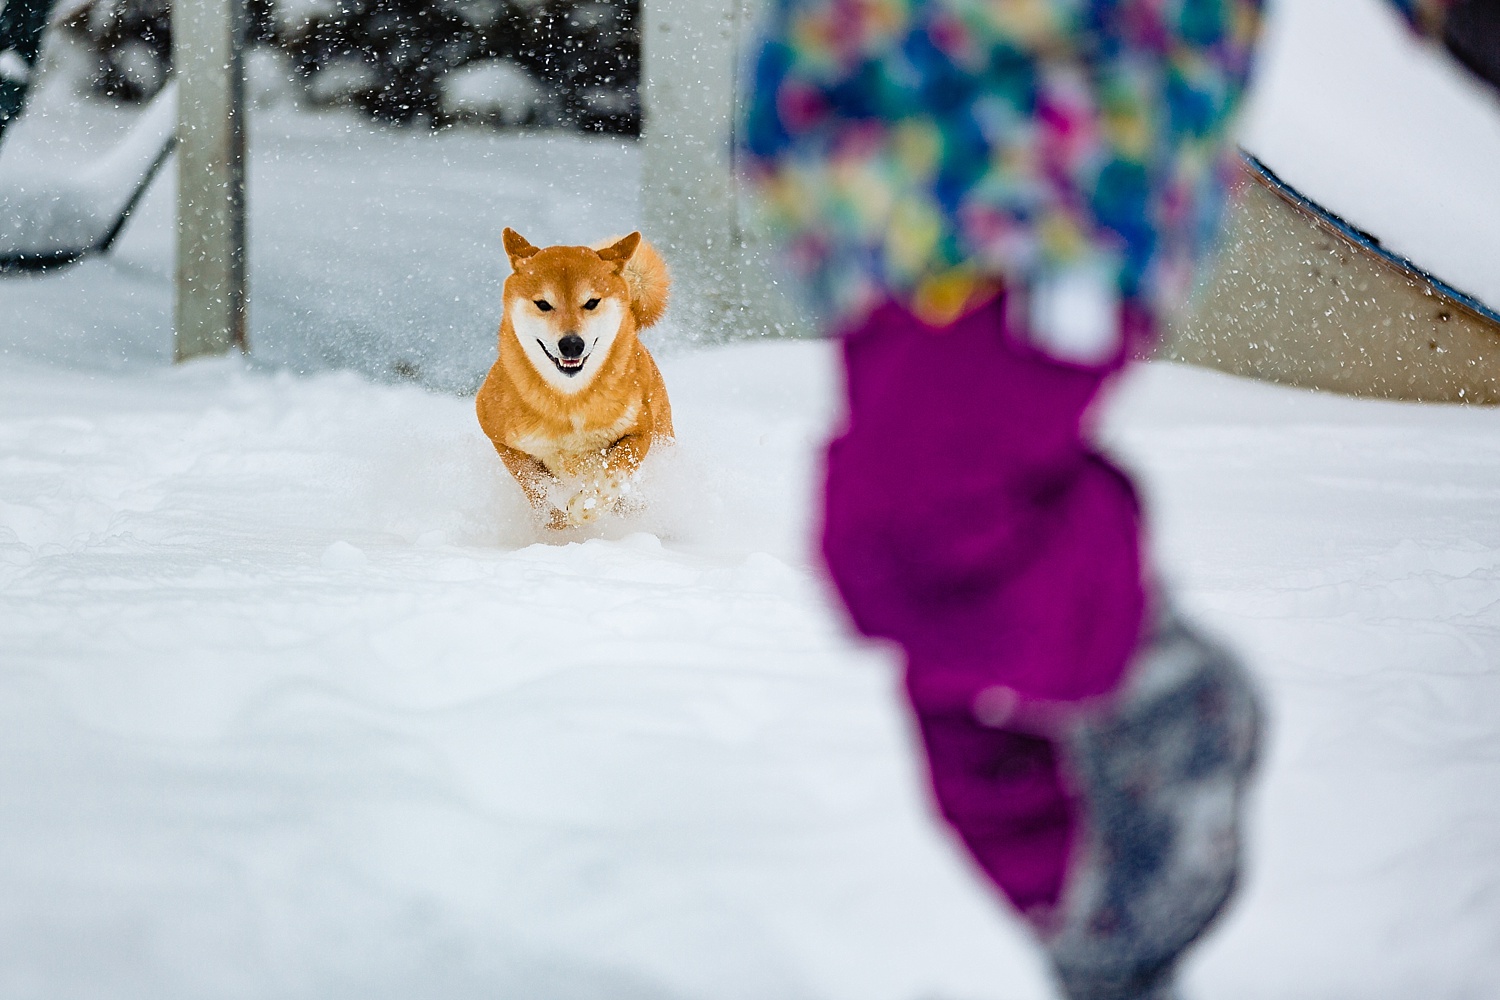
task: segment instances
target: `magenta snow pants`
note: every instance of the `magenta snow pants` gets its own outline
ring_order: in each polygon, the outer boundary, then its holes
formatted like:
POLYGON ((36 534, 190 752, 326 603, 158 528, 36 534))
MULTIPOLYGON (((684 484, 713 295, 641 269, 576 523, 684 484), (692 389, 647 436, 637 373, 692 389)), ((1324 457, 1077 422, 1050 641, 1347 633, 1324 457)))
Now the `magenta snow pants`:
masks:
POLYGON ((907 654, 906 688, 927 752, 936 802, 985 872, 1023 912, 1058 901, 1075 835, 1076 812, 1054 742, 1006 723, 1009 715, 1108 694, 1117 686, 1141 635, 1144 610, 1137 500, 1127 478, 1088 444, 1082 422, 1111 367, 1093 369, 1059 364, 1006 332, 1002 297, 942 329, 929 327, 896 304, 886 303, 844 339, 848 402, 848 426, 828 449, 823 554, 857 627, 867 635, 896 640, 907 654))
MULTIPOLYGON (((981 868, 1036 928, 1068 1000, 1169 1000, 1179 955, 1205 930, 1231 897, 1239 876, 1239 810, 1258 744, 1259 710, 1252 684, 1234 657, 1180 621, 1157 594, 1148 604, 1141 566, 1138 504, 1127 478, 1088 444, 1085 423, 1090 404, 1117 364, 1091 369, 1052 361, 1006 329, 1006 303, 1000 298, 941 330, 888 303, 844 339, 849 423, 828 449, 823 553, 855 624, 866 634, 896 640, 906 653, 906 691, 923 740, 936 803, 981 868)), ((1140 342, 1124 316, 1125 343, 1140 342)))

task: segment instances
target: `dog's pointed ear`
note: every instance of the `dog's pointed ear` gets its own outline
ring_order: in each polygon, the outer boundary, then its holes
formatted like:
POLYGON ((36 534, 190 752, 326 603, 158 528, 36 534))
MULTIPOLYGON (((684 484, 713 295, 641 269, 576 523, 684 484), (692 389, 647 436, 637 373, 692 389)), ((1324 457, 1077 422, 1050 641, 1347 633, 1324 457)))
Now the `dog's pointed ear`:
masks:
POLYGON ((616 272, 621 271, 634 254, 642 239, 641 234, 637 231, 629 234, 612 245, 596 252, 600 258, 608 262, 614 263, 616 272))
POLYGON ((521 261, 531 257, 538 253, 538 248, 532 245, 523 237, 508 227, 503 230, 503 243, 513 269, 517 268, 521 261))

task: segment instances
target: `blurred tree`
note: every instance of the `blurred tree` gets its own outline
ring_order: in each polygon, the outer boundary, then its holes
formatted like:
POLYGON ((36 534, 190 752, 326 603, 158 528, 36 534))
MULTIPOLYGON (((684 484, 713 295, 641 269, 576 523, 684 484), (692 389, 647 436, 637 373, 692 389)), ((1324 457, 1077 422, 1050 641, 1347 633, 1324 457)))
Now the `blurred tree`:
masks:
POLYGON ((465 62, 473 42, 468 26, 453 10, 451 4, 426 0, 340 0, 332 10, 307 16, 300 31, 283 41, 299 73, 309 81, 331 66, 354 61, 369 68, 368 80, 347 97, 377 120, 406 124, 424 116, 429 122, 437 117, 440 98, 437 80, 448 70, 465 62))
MULTIPOLYGON (((149 100, 164 84, 171 62, 171 0, 93 0, 71 16, 64 26, 83 38, 97 59, 90 86, 96 93, 113 99, 132 102, 149 100)), ((273 0, 248 0, 249 34, 253 41, 269 40, 273 0)))
MULTIPOLYGON (((250 39, 285 51, 313 103, 349 103, 379 120, 395 123, 447 124, 442 101, 443 76, 474 61, 500 59, 515 63, 540 82, 550 96, 549 105, 532 123, 632 135, 640 128, 638 0, 250 0, 250 39)), ((93 89, 118 100, 148 99, 162 84, 170 63, 170 0, 94 0, 71 19, 68 26, 85 37, 99 59, 93 89)))
POLYGON ((636 135, 640 132, 638 3, 614 3, 597 0, 547 0, 535 9, 525 28, 523 45, 514 57, 555 90, 561 100, 560 116, 563 122, 584 130, 636 135))

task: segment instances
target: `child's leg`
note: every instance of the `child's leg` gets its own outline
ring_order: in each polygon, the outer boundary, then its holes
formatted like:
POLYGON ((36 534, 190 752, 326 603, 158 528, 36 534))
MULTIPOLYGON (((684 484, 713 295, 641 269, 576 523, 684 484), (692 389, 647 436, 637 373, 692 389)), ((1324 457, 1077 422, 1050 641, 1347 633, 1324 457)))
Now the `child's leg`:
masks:
POLYGON ((1138 551, 1137 506, 1129 481, 1089 446, 1081 422, 1108 372, 1057 364, 1007 334, 1001 303, 940 330, 928 329, 894 306, 885 307, 846 341, 849 427, 829 449, 823 548, 830 571, 861 631, 899 641, 907 655, 907 691, 925 743, 937 804, 985 872, 1034 923, 1071 1000, 1145 1000, 1167 995, 1177 957, 1222 905, 1233 885, 1233 826, 1244 769, 1238 764, 1196 775, 1177 751, 1225 743, 1211 713, 1194 698, 1244 703, 1233 683, 1206 680, 1216 667, 1165 701, 1115 695, 1149 675, 1155 692, 1168 662, 1219 663, 1169 629, 1143 647, 1144 591, 1138 551), (1209 800, 1233 802, 1228 827, 1190 828, 1209 800), (1132 768, 1142 768, 1161 791, 1135 800, 1132 768), (1231 860, 1187 876, 1179 860, 1202 857, 1231 860), (1158 657, 1168 634, 1176 656, 1158 657))
POLYGON ((1024 915, 1051 910, 1060 898, 1076 829, 1075 804, 1062 779, 1060 750, 1053 741, 1037 736, 987 727, 967 712, 919 714, 918 721, 924 743, 935 802, 981 869, 1024 915))
POLYGON ((1088 447, 1080 423, 1109 372, 1056 364, 1007 332, 1004 301, 998 301, 941 330, 927 327, 891 303, 845 339, 849 416, 846 431, 829 449, 823 549, 832 575, 861 630, 900 642, 908 655, 907 689, 925 741, 938 804, 988 874, 1022 911, 1056 903, 1074 834, 1073 805, 1061 782, 1057 751, 1049 740, 1002 730, 993 712, 976 717, 976 700, 1078 700, 1112 691, 1138 641, 1143 603, 1137 548, 1136 501, 1127 481, 1088 447))

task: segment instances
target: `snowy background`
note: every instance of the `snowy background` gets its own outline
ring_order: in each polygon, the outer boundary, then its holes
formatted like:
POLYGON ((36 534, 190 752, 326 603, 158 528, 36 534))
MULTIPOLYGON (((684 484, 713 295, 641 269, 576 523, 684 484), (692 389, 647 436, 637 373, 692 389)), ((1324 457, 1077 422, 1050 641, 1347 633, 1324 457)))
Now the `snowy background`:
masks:
MULTIPOLYGON (((647 469, 648 513, 564 544, 538 535, 474 420, 468 397, 492 356, 505 224, 542 243, 592 240, 635 224, 640 163, 630 143, 580 136, 382 130, 347 114, 298 111, 262 63, 251 125, 252 355, 171 367, 172 184, 163 176, 112 257, 53 274, 0 278, 0 993, 5 998, 535 998, 539 1000, 1041 1000, 1049 988, 1021 932, 929 815, 888 653, 852 643, 807 554, 817 449, 839 417, 835 357, 823 342, 761 342, 690 352, 658 340, 681 442, 647 469)), ((1253 866, 1241 903, 1190 966, 1192 995, 1230 1000, 1490 1000, 1500 991, 1500 411, 1325 397, 1171 365, 1145 365, 1122 383, 1103 416, 1104 438, 1143 479, 1161 565, 1191 610, 1246 651, 1273 701, 1273 739, 1252 819, 1253 866)), ((1406 41, 1374 0, 1285 0, 1245 138, 1278 172, 1458 287, 1500 304, 1500 106, 1406 41)), ((76 169, 127 127, 130 113, 75 100, 60 70, 0 153, 0 178, 76 169)))

